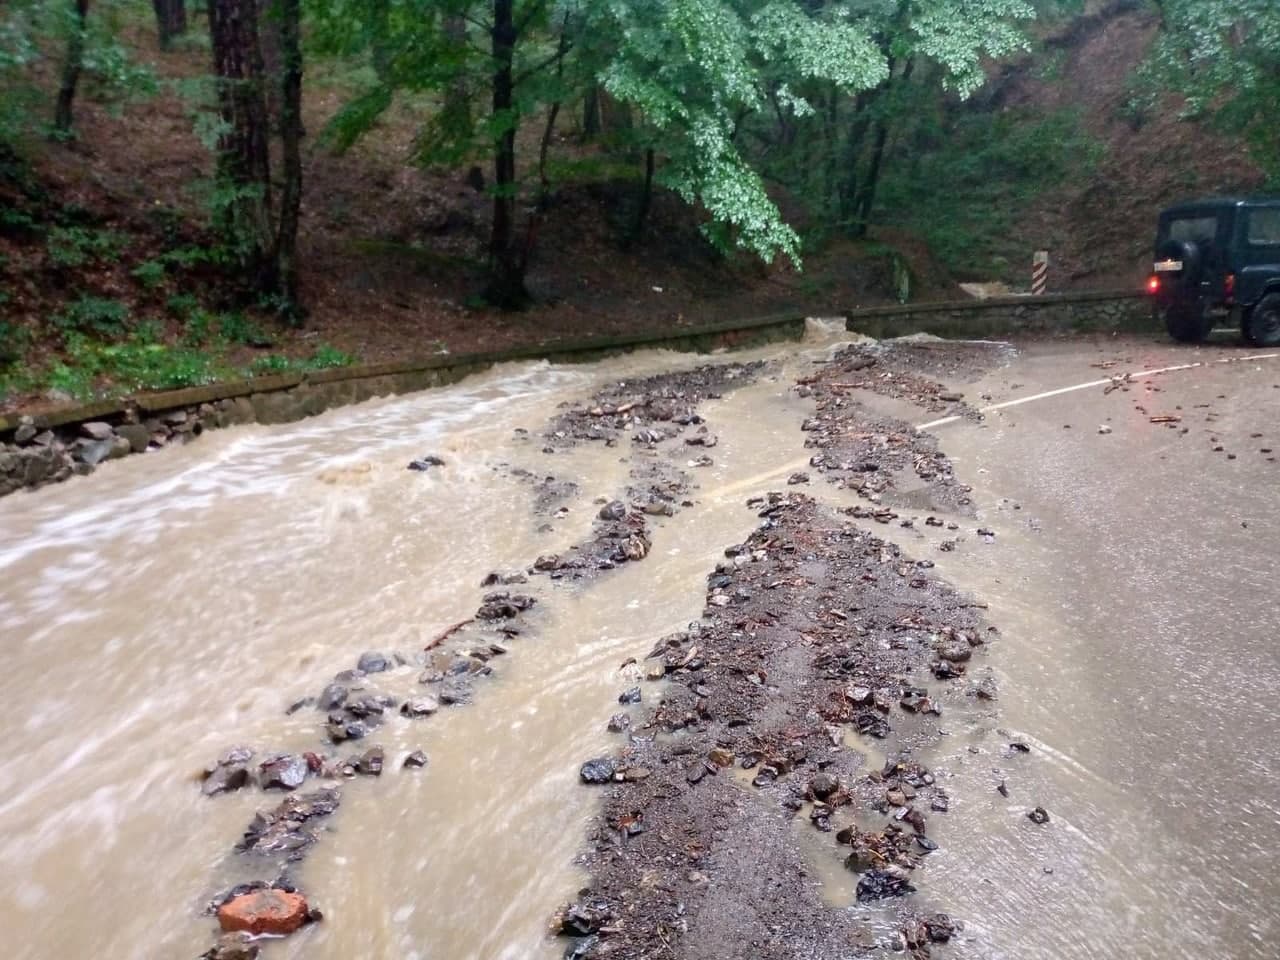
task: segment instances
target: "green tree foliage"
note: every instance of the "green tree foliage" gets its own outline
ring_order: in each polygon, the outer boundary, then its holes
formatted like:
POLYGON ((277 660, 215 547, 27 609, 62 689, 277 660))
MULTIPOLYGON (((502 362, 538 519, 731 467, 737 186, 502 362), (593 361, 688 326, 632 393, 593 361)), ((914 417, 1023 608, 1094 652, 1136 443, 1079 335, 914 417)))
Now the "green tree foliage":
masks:
POLYGON ((452 164, 487 157, 493 164, 494 234, 490 246, 492 269, 520 273, 529 249, 512 232, 523 183, 512 156, 520 124, 535 114, 548 117, 538 177, 546 190, 546 149, 561 103, 573 101, 625 111, 624 135, 612 138, 606 146, 642 159, 645 188, 640 206, 642 217, 652 178, 707 214, 706 235, 723 250, 744 249, 768 261, 780 254, 799 262, 801 241, 765 187, 770 177, 818 198, 820 208, 843 190, 846 218, 856 203, 869 210, 876 175, 861 183, 843 168, 869 165, 879 170, 891 115, 902 108, 895 81, 911 80, 914 60, 933 64, 913 81, 968 94, 981 84, 984 58, 1004 56, 1025 44, 1018 24, 1035 13, 1024 0, 808 0, 485 0, 344 0, 313 4, 316 45, 331 56, 367 56, 374 69, 369 85, 339 112, 327 133, 332 143, 344 149, 373 127, 399 91, 434 95, 440 105, 422 125, 420 160, 452 164), (825 172, 829 183, 813 194, 814 169, 825 172))
POLYGON ((106 100, 122 100, 150 96, 157 87, 151 71, 133 62, 120 35, 128 0, 98 0, 93 4, 71 0, 8 0, 0 5, 0 151, 13 152, 27 139, 50 130, 60 137, 72 136, 72 103, 83 81, 91 85, 94 96, 106 100), (46 59, 59 65, 62 82, 58 91, 42 87, 36 81, 36 68, 46 59))
POLYGON ((1265 168, 1274 186, 1280 187, 1280 4, 1273 0, 1154 0, 1162 16, 1162 33, 1141 77, 1149 100, 1153 91, 1171 90, 1185 96, 1188 115, 1209 118, 1224 128, 1245 135, 1258 162, 1265 168))

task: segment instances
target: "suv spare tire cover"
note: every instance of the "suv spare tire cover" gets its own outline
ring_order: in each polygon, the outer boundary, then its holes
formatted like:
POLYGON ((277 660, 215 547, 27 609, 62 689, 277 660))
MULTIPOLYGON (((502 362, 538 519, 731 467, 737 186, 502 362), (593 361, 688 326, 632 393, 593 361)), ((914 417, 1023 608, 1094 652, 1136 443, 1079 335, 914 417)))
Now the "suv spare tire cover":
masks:
POLYGON ((1162 244, 1157 252, 1157 259, 1181 261, 1183 265, 1179 277, 1180 285, 1189 290, 1196 290, 1200 283, 1203 264, 1203 258, 1200 245, 1193 241, 1168 240, 1162 244))

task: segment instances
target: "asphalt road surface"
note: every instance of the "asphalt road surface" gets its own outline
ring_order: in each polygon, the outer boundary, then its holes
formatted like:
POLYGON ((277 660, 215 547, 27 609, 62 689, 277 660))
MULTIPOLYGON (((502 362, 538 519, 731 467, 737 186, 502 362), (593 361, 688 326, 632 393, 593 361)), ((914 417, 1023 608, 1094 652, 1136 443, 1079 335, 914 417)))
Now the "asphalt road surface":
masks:
POLYGON ((991 543, 969 536, 956 552, 938 559, 941 573, 984 597, 1006 640, 993 661, 1001 679, 999 730, 958 722, 946 758, 979 801, 949 826, 951 853, 931 863, 931 886, 970 926, 960 955, 1031 958, 1259 958, 1280 956, 1280 883, 1274 861, 1280 838, 1280 358, 1227 340, 1197 350, 1136 340, 1026 344, 1011 364, 962 389, 971 403, 987 406, 1052 394, 987 412, 981 425, 961 420, 933 426, 962 479, 973 484, 981 521, 997 534, 991 543), (1055 391, 1112 377, 1191 364, 1197 366, 1082 389, 1055 391), (1051 823, 1036 827, 1024 814, 1037 804, 1049 810, 1051 823), (1006 749, 1013 736, 1033 746, 1026 756, 1006 749))

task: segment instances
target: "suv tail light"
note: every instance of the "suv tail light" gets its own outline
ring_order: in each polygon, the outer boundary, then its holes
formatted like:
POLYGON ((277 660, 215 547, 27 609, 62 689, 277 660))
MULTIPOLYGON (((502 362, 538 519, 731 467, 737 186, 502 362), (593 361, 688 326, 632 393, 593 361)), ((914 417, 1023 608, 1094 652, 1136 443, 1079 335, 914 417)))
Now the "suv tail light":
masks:
POLYGON ((1229 304, 1233 302, 1236 289, 1236 277, 1234 273, 1227 273, 1224 279, 1224 287, 1225 301, 1229 304))
POLYGON ((1147 292, 1153 294, 1158 293, 1160 289, 1160 279, 1156 274, 1150 277, 1147 283, 1147 292))

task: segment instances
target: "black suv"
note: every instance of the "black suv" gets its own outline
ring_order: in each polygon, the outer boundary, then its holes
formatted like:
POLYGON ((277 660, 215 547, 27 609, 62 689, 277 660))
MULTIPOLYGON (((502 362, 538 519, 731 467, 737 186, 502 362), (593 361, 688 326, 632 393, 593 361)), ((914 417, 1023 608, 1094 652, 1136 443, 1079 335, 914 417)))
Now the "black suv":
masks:
POLYGON ((1259 346, 1280 347, 1280 198, 1227 198, 1196 201, 1173 207, 1161 212, 1156 243, 1154 272, 1148 284, 1157 315, 1174 339, 1185 342, 1198 342, 1206 339, 1216 320, 1229 317, 1239 323, 1246 340, 1259 346))

